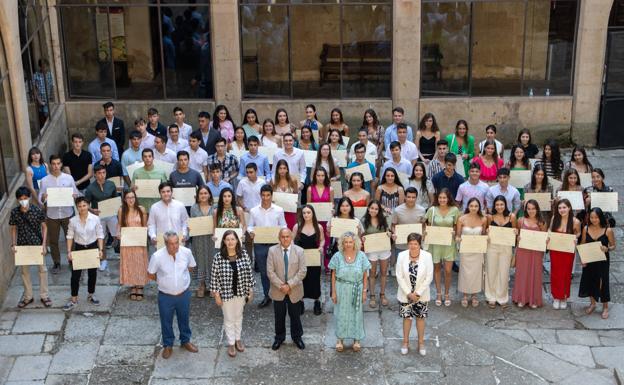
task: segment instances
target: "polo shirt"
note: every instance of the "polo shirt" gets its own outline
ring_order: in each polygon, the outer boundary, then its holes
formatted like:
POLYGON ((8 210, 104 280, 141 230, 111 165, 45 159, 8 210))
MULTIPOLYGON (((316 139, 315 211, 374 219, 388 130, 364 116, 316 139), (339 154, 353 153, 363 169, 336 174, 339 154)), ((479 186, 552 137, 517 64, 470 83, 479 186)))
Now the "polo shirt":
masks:
POLYGON ((107 138, 102 142, 96 137, 88 146, 88 152, 92 155, 92 159, 94 166, 102 157, 100 147, 103 143, 107 143, 110 145, 112 152, 112 159, 119 161, 119 155, 116 143, 111 139, 107 138))
POLYGON ((154 136, 162 135, 163 136, 167 136, 167 129, 162 123, 158 122, 156 129, 152 129, 150 123, 147 124, 147 131, 148 133, 153 135, 154 136))
POLYGON ((106 171, 107 178, 123 176, 123 171, 122 166, 120 162, 114 159, 111 159, 111 163, 105 164, 100 160, 99 164, 105 167, 106 171))
MULTIPOLYGON (((137 179, 159 179, 162 183, 168 180, 166 173, 161 169, 155 166, 153 166, 152 170, 147 170, 143 167, 139 168, 134 172, 132 180, 133 184, 137 179)), ((152 205, 156 202, 160 200, 160 198, 138 198, 139 204, 143 206, 148 212, 152 205)))
MULTIPOLYGON (((92 155, 87 151, 81 151, 79 155, 77 155, 72 151, 68 151, 70 152, 65 153, 62 159, 63 166, 69 168, 72 178, 76 181, 84 177, 88 173, 88 169, 92 164, 92 155)), ((76 187, 80 190, 84 190, 89 184, 89 181, 85 181, 76 187)))
POLYGON ((85 197, 91 202, 91 206, 94 210, 98 208, 98 202, 111 198, 118 196, 115 184, 111 181, 106 180, 102 187, 95 181, 88 186, 85 191, 85 197))

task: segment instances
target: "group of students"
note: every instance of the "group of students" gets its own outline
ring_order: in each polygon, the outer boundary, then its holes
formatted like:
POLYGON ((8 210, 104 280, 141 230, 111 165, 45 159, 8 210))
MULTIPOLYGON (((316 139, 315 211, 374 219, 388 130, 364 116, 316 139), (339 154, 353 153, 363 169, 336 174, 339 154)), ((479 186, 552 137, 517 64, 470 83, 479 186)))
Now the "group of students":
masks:
MULTIPOLYGON (((253 284, 253 274, 243 273, 244 263, 224 263, 226 253, 243 256, 259 271, 264 297, 258 305, 263 308, 272 302, 272 273, 268 264, 273 244, 254 242, 255 227, 290 228, 294 245, 304 250, 318 250, 321 261, 306 268, 301 279, 302 291, 296 302, 285 305, 283 296, 275 305, 281 317, 294 306, 304 312, 302 298, 314 299, 314 315, 322 314, 321 293, 322 272, 330 273, 339 351, 345 338, 353 338, 355 351, 364 335, 361 306, 389 306, 385 290, 389 271, 393 266, 399 287, 397 297, 406 327, 402 352, 407 352, 411 320, 415 318, 419 335, 419 351, 423 354, 424 320, 428 315, 429 285, 433 279, 436 289, 435 306, 451 306, 450 289, 455 260, 459 259, 458 287, 462 306, 479 306, 478 294, 484 292, 488 307, 508 307, 510 268, 515 267, 515 283, 510 299, 520 307, 538 308, 543 305, 542 278, 543 252, 489 243, 486 253, 458 253, 456 248, 463 235, 486 235, 492 226, 555 232, 575 234, 580 243, 601 241, 608 260, 584 265, 579 296, 592 298, 586 313, 590 314, 601 301, 603 319, 608 317, 609 287, 609 251, 615 248, 612 216, 590 206, 590 192, 612 191, 604 182, 604 172, 591 166, 583 147, 576 147, 565 167, 555 140, 545 143, 541 156, 527 129, 521 131, 506 165, 503 161, 504 147, 496 138, 496 126, 487 126, 485 140, 477 144, 463 119, 457 122, 455 133, 442 138, 433 113, 424 114, 415 133, 403 120, 404 109, 393 108, 393 123, 384 129, 373 109, 366 110, 356 141, 348 149, 344 141, 351 134, 339 108, 332 109, 329 124, 319 122, 314 105, 305 106, 305 119, 298 125, 290 123, 286 109, 277 110, 275 120, 265 119, 261 125, 254 109, 245 112, 242 126, 235 125, 225 105, 216 106, 212 120, 208 112, 199 112, 197 131, 185 122, 184 112, 177 106, 173 111, 174 123, 167 127, 160 123, 158 111, 150 107, 147 121, 138 118, 126 144, 124 122, 115 116, 113 103, 103 104, 105 117, 95 125, 96 137, 84 152, 82 135, 72 133, 71 148, 63 157, 52 155, 47 165, 36 147, 30 150, 26 185, 16 191, 19 206, 12 211, 10 221, 14 246, 41 245, 44 256, 49 244, 54 274, 60 270, 59 236, 61 228, 66 236, 69 263, 75 250, 98 248, 102 259, 101 270, 106 269, 106 237, 120 253, 120 284, 130 287, 130 300, 143 300, 143 288, 155 275, 148 267, 148 246, 118 246, 122 227, 147 227, 150 243, 155 246, 163 233, 175 233, 197 260, 191 271, 198 284, 197 297, 204 297, 207 290, 222 304, 237 298, 238 307, 222 307, 232 334, 233 355, 239 338, 242 308, 253 284), (233 236, 241 247, 212 235, 189 236, 188 218, 211 217, 215 229, 239 229, 233 236), (582 191, 579 173, 591 173, 592 186, 584 189, 587 209, 574 212, 568 199, 557 199, 556 191, 582 191), (47 188, 70 187, 74 191, 75 207, 46 207, 47 188), (426 227, 452 227, 454 235, 450 245, 427 244, 426 227), (385 232, 394 242, 390 250, 362 252, 367 236, 385 232), (332 219, 356 219, 358 228, 342 237, 331 237, 332 219), (510 170, 531 170, 531 182, 519 190, 509 184, 510 170), (274 192, 298 195, 296 210, 286 210, 272 202, 274 192), (118 214, 100 218, 98 203, 122 195, 118 214), (540 207, 536 200, 522 200, 524 192, 550 192, 551 208, 540 207), (195 188, 195 202, 185 204, 174 198, 176 188, 195 188), (159 180, 158 197, 146 197, 138 180, 159 180), (396 225, 422 225, 404 241, 396 239, 396 225), (333 218, 318 218, 315 208, 317 203, 333 204, 333 218), (307 162, 304 151, 316 151, 315 162, 307 162), (403 250, 395 259, 392 252, 403 250), (376 280, 381 282, 377 297, 376 280), (529 159, 539 159, 533 167, 529 159)), ((575 254, 551 251, 551 291, 556 309, 566 309, 575 254)), ((70 310, 77 305, 81 270, 74 270, 71 279, 71 298, 63 309, 70 310)), ((26 307, 33 299, 28 266, 21 269, 26 292, 17 307, 26 307)), ((88 269, 88 301, 96 306, 99 302, 95 295, 97 269, 88 269)), ((42 303, 50 307, 45 265, 39 267, 42 303)), ((289 288, 279 289, 288 298, 289 288)), ((300 341, 300 330, 292 336, 300 341)))

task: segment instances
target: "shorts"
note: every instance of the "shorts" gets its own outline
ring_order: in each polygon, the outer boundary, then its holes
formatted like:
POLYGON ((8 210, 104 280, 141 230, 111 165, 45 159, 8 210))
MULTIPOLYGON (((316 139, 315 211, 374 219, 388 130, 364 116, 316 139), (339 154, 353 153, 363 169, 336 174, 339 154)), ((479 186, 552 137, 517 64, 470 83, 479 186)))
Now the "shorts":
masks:
POLYGON ((370 262, 383 261, 389 259, 391 256, 391 251, 382 251, 380 252, 365 253, 367 257, 370 262))

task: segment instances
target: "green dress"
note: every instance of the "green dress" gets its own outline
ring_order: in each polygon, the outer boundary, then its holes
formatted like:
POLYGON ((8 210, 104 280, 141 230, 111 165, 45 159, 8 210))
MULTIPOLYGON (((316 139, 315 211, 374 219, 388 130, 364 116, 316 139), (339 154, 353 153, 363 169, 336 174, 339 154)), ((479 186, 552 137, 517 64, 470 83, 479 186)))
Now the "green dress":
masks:
MULTIPOLYGON (((463 160, 464 170, 464 176, 466 177, 469 175, 468 170, 469 172, 470 163, 472 159, 475 155, 474 150, 474 138, 472 135, 468 135, 467 142, 462 149, 462 154, 467 153, 469 158, 463 160)), ((457 166, 459 166, 460 155, 458 143, 456 139, 455 134, 449 134, 445 138, 449 144, 449 152, 453 153, 458 156, 458 161, 457 166)))
MULTIPOLYGON (((438 206, 431 206, 426 213, 427 224, 431 226, 454 227, 460 215, 460 212, 458 208, 454 206, 450 208, 446 215, 442 215, 438 206)), ((454 261, 456 256, 456 247, 454 237, 450 246, 438 245, 428 245, 428 250, 432 255, 434 263, 439 263, 446 260, 447 262, 454 261)))
MULTIPOLYGON (((521 201, 524 201, 524 195, 525 191, 524 188, 519 188, 518 186, 517 190, 519 191, 521 201)), ((527 169, 528 168, 520 167, 514 167, 509 170, 521 170, 526 171, 527 169)), ((518 210, 517 218, 519 218, 523 217, 523 210, 521 207, 519 211, 518 210)))
POLYGON ((348 264, 340 251, 333 255, 329 264, 329 268, 335 271, 336 279, 336 287, 337 303, 334 307, 334 316, 336 320, 336 337, 339 339, 347 339, 362 340, 365 336, 363 320, 363 306, 362 302, 363 294, 363 276, 366 271, 370 270, 371 265, 366 256, 363 252, 358 251, 354 262, 348 264))

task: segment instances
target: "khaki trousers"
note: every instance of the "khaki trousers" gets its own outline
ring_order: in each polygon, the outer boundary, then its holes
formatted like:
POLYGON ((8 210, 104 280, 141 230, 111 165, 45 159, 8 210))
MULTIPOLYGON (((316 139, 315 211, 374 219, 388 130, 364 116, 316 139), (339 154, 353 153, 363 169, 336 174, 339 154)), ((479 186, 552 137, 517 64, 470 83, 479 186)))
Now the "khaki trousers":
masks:
POLYGON ((46 218, 47 233, 47 237, 53 262, 56 264, 60 264, 59 236, 61 227, 65 236, 67 235, 69 219, 69 218, 56 219, 46 218))
POLYGON ((245 298, 236 296, 229 300, 223 302, 222 308, 224 323, 224 328, 228 346, 234 345, 236 341, 241 339, 243 315, 245 304, 245 298))
MULTIPOLYGON (((21 272, 24 288, 23 299, 27 301, 33 298, 32 282, 31 278, 30 271, 31 266, 21 266, 21 272)), ((39 284, 40 298, 44 299, 48 298, 48 283, 47 268, 44 262, 44 264, 36 266, 34 267, 38 268, 39 274, 39 284)))

